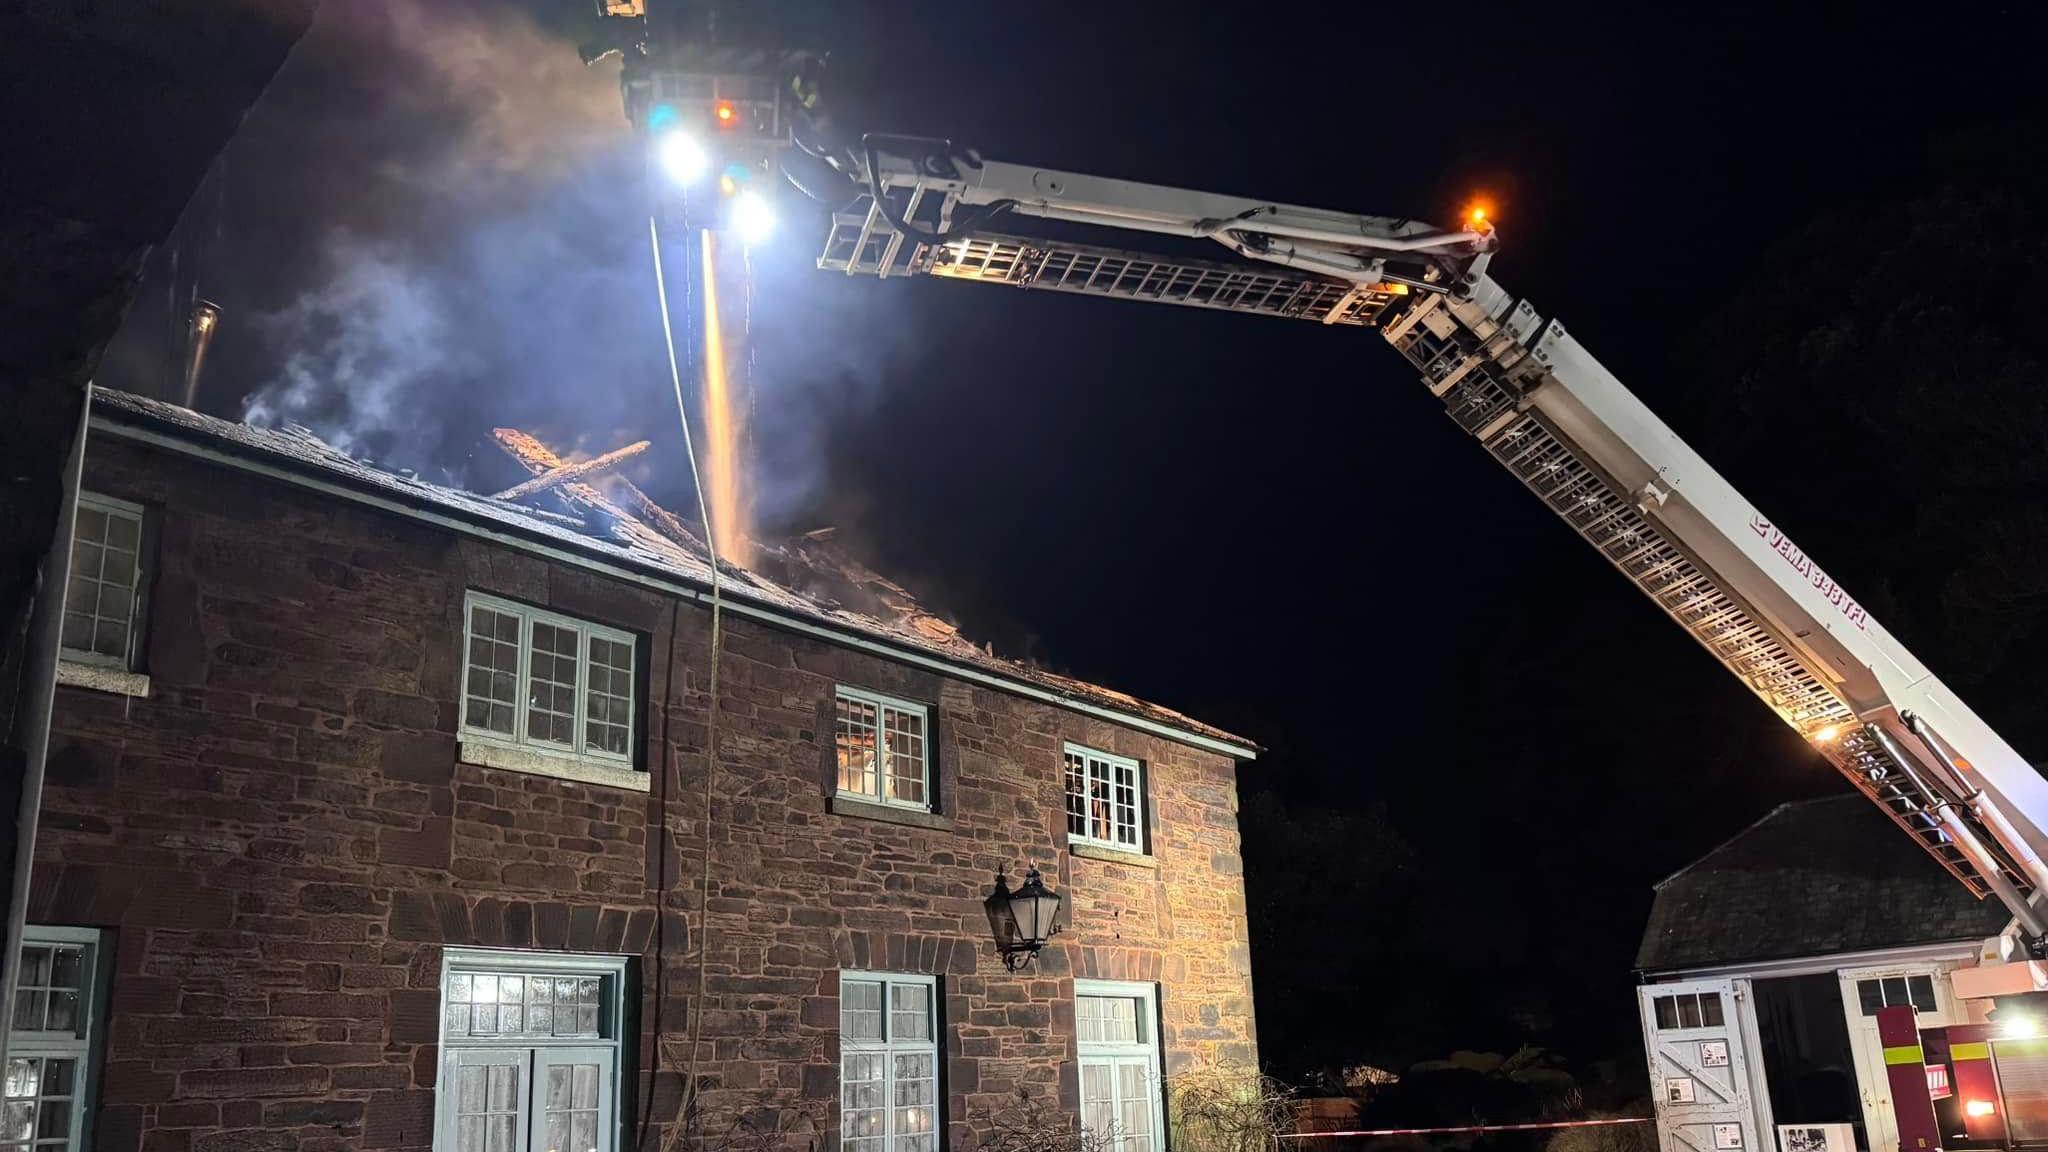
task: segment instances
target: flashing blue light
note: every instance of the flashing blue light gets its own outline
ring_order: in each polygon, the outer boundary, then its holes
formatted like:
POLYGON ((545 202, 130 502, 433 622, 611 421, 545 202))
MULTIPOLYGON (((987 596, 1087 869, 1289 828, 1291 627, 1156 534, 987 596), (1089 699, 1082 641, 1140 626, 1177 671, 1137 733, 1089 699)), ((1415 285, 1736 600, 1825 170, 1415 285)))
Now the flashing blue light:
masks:
POLYGON ((752 170, 742 163, 732 163, 723 168, 722 176, 731 180, 734 185, 741 187, 745 187, 752 177, 752 170))
POLYGON ((659 131, 675 124, 679 117, 678 109, 671 103, 664 102, 653 105, 648 114, 648 127, 650 131, 659 131))

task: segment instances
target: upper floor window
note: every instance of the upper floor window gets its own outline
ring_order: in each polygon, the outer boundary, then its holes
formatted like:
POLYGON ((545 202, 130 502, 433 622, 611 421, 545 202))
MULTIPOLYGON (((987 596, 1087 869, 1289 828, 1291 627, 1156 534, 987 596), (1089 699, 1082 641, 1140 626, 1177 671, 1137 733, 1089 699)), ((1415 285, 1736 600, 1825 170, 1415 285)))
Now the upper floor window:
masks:
POLYGON ((1069 839, 1135 853, 1145 852, 1140 766, 1137 761, 1070 744, 1065 747, 1065 788, 1069 839))
POLYGON ((472 592, 466 598, 465 668, 462 725, 465 732, 580 755, 626 762, 632 761, 636 702, 635 640, 627 633, 472 592))
POLYGON ((841 686, 836 692, 836 742, 839 794, 876 802, 929 810, 931 806, 928 743, 928 712, 923 705, 841 686))
POLYGON ((89 1116, 91 1049, 100 1025, 95 1009, 101 947, 99 932, 88 929, 30 927, 25 930, 4 1078, 4 1101, 0 1101, 0 1148, 60 1152, 86 1147, 85 1128, 89 1116))
POLYGON ((144 510, 140 505, 82 492, 78 499, 61 640, 64 658, 132 671, 139 663, 144 580, 143 542, 144 510))
POLYGON ((932 976, 841 972, 841 1152, 935 1152, 938 1143, 936 981, 932 976))

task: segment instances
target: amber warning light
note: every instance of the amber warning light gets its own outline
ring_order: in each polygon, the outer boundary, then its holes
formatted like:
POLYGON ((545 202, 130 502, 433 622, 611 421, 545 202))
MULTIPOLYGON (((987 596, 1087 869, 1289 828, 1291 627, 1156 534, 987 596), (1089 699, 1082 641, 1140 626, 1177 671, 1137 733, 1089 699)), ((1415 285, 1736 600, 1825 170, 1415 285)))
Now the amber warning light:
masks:
POLYGON ((731 100, 719 100, 714 107, 714 116, 720 128, 732 127, 737 121, 737 109, 731 100))
POLYGON ((1483 202, 1477 202, 1468 207, 1465 216, 1468 228, 1477 231, 1482 231, 1490 227, 1490 206, 1483 202))

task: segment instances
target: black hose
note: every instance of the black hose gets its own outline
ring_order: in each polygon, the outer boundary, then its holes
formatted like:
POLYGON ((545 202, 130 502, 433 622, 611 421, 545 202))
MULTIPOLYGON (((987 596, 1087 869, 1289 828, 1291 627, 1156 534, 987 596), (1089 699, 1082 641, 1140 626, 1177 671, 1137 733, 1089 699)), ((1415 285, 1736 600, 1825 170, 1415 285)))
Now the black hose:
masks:
POLYGON ((793 187, 810 199, 840 209, 846 207, 860 192, 859 182, 848 173, 831 165, 827 160, 805 151, 801 160, 796 155, 786 156, 779 167, 784 179, 793 187))
MULTIPOLYGON (((932 138, 878 134, 867 134, 862 137, 862 146, 867 169, 869 193, 884 216, 897 231, 937 245, 977 231, 991 220, 1014 207, 1016 201, 1008 199, 993 202, 957 216, 951 226, 943 230, 929 228, 908 220, 903 211, 889 200, 881 183, 878 142, 885 141, 923 145, 937 144, 950 165, 955 155, 950 141, 932 138)), ((928 150, 918 166, 925 168, 932 153, 928 150)))

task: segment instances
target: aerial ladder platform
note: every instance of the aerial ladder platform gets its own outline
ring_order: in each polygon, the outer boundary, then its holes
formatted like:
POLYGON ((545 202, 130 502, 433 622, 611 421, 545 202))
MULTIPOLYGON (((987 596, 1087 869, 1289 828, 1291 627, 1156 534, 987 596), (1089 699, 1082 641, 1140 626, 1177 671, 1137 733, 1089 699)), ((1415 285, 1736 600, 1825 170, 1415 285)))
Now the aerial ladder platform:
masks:
POLYGON ((652 134, 698 133, 741 174, 786 181, 829 205, 819 269, 878 279, 924 277, 1378 329, 1465 432, 1978 897, 1999 899, 2014 916, 1974 994, 2047 989, 2048 781, 1908 651, 1850 593, 1703 460, 1555 320, 1513 296, 1487 273, 1497 233, 1478 212, 1453 229, 1404 218, 1345 213, 988 160, 947 140, 899 136, 837 137, 817 100, 815 60, 799 52, 782 59, 785 81, 764 83, 758 70, 724 76, 702 60, 630 66, 623 81, 629 118, 652 134))
MULTIPOLYGON (((885 278, 917 275, 1380 329, 1461 428, 1818 751, 1961 883, 2008 906, 2029 938, 2045 935, 2035 895, 2048 884, 2037 846, 2045 843, 2031 813, 2048 814, 2048 783, 1932 675, 1842 587, 1675 435, 1565 330, 1480 271, 1459 283, 1431 283, 1418 277, 1347 280, 1325 272, 1257 262, 1204 260, 997 232, 975 232, 942 240, 905 235, 869 195, 854 210, 834 212, 818 264, 822 270, 885 278)), ((888 178, 883 195, 901 194, 904 212, 949 215, 964 205, 951 181, 888 178)), ((1094 181, 1118 206, 1156 202, 1151 186, 1094 181)), ((1034 169, 997 187, 1074 186, 1081 178, 1034 169)), ((1062 204, 1056 219, 1093 221, 1110 213, 1062 204)), ((1199 235, 1204 214, 1182 211, 1186 235, 1199 235)), ((1442 247, 1477 246, 1471 235, 1442 247)))

